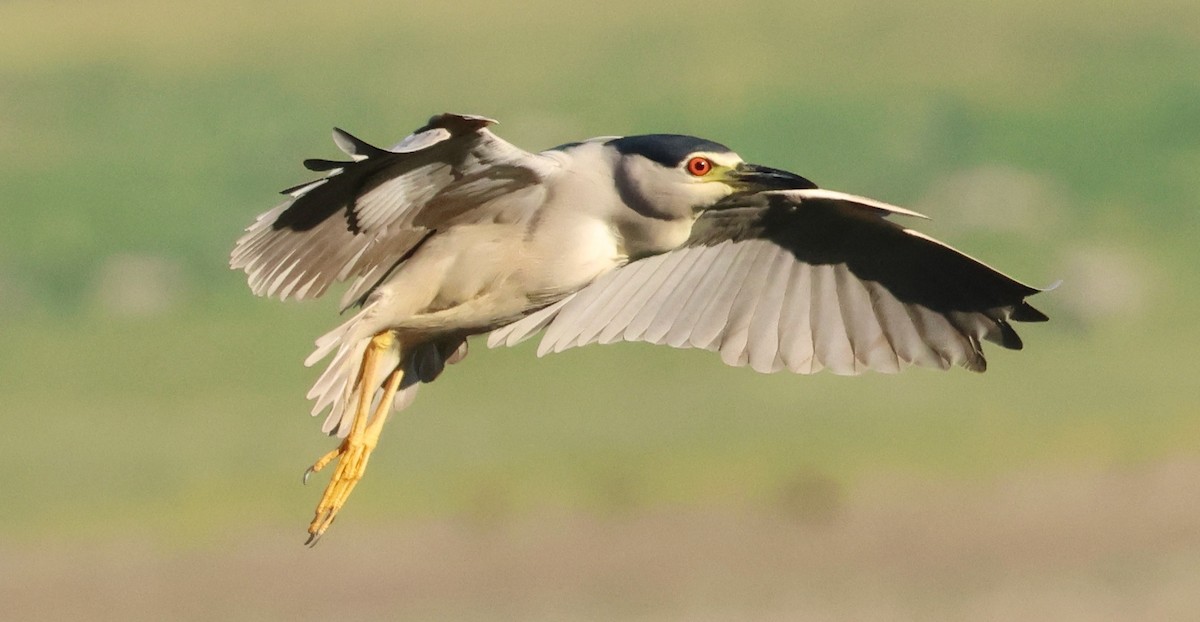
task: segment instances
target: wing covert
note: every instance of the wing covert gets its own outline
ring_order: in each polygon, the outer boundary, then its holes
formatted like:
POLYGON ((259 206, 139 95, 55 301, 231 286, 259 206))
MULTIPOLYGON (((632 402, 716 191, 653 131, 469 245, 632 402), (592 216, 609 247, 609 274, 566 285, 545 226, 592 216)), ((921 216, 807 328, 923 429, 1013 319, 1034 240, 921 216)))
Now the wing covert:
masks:
POLYGON ((377 148, 339 129, 334 130, 334 143, 352 159, 345 161, 310 159, 303 164, 310 170, 326 173, 325 177, 283 191, 290 198, 256 218, 235 245, 229 266, 246 271, 252 292, 259 295, 299 299, 320 297, 333 283, 355 279, 341 300, 343 309, 360 300, 438 228, 468 217, 493 199, 536 184, 545 166, 537 157, 498 138, 486 128, 496 121, 472 115, 442 114, 389 149, 377 148))

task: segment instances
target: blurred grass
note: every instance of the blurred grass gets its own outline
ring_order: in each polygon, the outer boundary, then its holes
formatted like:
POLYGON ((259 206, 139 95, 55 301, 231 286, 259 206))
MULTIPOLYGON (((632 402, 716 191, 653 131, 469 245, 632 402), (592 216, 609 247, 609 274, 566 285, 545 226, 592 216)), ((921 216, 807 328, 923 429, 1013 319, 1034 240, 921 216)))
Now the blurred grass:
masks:
POLYGON ((1065 189, 1052 229, 1036 236, 958 229, 953 207, 938 208, 926 229, 1032 283, 1053 283, 1069 248, 1098 244, 1130 249, 1150 266, 1144 305, 1113 317, 1081 318, 1062 300, 1081 296, 1069 282, 1038 300, 1055 321, 1026 329, 1026 353, 992 352, 988 374, 910 372, 894 377, 766 376, 726 368, 712 355, 622 345, 536 360, 530 347, 487 353, 480 347, 398 418, 349 512, 381 522, 395 516, 501 514, 552 504, 614 512, 636 505, 774 500, 799 479, 820 477, 851 487, 862 474, 899 471, 982 478, 1048 464, 1124 465, 1197 450, 1200 404, 1194 385, 1196 231, 1200 231, 1200 36, 1200 8, 1192 2, 1116 3, 1103 8, 1078 3, 767 3, 738 11, 654 3, 464 5, 286 2, 161 3, 122 1, 0 3, 0 187, 6 227, 0 228, 0 384, 8 432, 0 441, 5 497, 20 499, 24 511, 0 516, 0 532, 40 537, 109 534, 133 528, 174 538, 219 531, 242 522, 304 521, 317 492, 296 486, 305 463, 330 447, 301 399, 313 375, 299 366, 312 340, 335 321, 331 304, 284 305, 253 299, 224 262, 240 229, 275 200, 271 193, 306 178, 299 159, 332 154, 326 130, 337 123, 376 143, 390 143, 442 109, 501 118, 500 133, 522 147, 542 148, 584 136, 649 131, 691 132, 725 142, 751 160, 798 171, 824 185, 912 205, 940 178, 996 163, 1035 174, 1065 189), (170 259, 186 276, 181 300, 164 315, 123 318, 97 302, 97 276, 108 257, 128 253, 170 259))

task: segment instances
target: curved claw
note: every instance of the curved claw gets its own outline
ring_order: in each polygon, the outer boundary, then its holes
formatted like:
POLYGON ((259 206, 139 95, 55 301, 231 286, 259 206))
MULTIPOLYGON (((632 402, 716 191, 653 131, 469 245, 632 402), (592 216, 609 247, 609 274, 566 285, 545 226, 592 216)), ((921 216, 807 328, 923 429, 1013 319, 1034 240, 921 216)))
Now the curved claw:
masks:
POLYGON ((308 537, 305 541, 303 545, 309 548, 314 548, 320 540, 324 532, 309 533, 308 537))
POLYGON ((343 443, 337 448, 329 452, 320 458, 313 464, 306 469, 303 475, 302 484, 307 484, 311 476, 320 471, 332 461, 342 456, 346 451, 346 443, 343 443))

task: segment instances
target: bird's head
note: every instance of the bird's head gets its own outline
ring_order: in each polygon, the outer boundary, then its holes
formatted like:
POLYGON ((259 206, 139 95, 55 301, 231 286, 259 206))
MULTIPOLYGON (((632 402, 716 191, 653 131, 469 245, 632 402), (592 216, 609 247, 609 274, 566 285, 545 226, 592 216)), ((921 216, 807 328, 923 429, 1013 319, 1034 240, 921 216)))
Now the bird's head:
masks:
POLYGON ((672 219, 693 217, 733 193, 772 190, 816 188, 815 184, 801 176, 782 170, 746 163, 741 157, 724 145, 692 136, 668 134, 654 134, 622 137, 609 140, 605 145, 615 152, 614 180, 624 202, 639 212, 655 218, 672 219))

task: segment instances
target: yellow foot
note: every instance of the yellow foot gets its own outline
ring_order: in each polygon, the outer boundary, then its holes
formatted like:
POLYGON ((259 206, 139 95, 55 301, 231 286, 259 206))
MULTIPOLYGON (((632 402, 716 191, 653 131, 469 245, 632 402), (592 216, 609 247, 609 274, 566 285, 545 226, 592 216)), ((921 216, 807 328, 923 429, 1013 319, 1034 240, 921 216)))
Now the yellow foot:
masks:
POLYGON ((391 347, 394 337, 390 332, 384 332, 374 337, 365 355, 359 377, 359 387, 355 415, 350 432, 338 448, 322 456, 304 473, 305 484, 312 474, 320 471, 336 459, 337 466, 317 506, 314 517, 308 529, 309 536, 305 545, 313 546, 331 525, 356 485, 362 479, 371 453, 378 444, 381 431, 403 376, 402 369, 398 368, 392 371, 385 382, 385 390, 368 424, 367 412, 370 407, 374 391, 364 379, 374 378, 378 355, 391 347))
POLYGON ((378 442, 378 431, 381 427, 372 426, 376 431, 374 435, 363 434, 364 438, 353 441, 348 437, 337 449, 323 456, 306 471, 304 478, 306 483, 311 474, 318 472, 335 459, 339 460, 337 466, 315 511, 315 516, 308 529, 309 536, 305 545, 313 546, 334 521, 338 512, 344 505, 350 494, 364 474, 371 453, 378 442))

